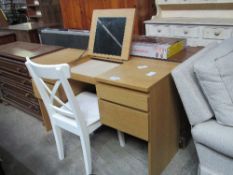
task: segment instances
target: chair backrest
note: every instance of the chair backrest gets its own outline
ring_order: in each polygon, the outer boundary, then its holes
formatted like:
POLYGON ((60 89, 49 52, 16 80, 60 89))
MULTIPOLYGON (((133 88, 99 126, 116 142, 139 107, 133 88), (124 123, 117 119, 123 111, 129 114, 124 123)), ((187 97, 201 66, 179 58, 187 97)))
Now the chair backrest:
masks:
POLYGON ((200 59, 205 59, 205 55, 207 54, 214 49, 217 45, 216 43, 215 43, 208 46, 178 66, 172 71, 172 75, 176 85, 178 91, 182 101, 189 120, 190 124, 193 125, 203 122, 207 120, 208 120, 214 116, 213 112, 209 105, 209 104, 198 83, 194 72, 194 64, 200 59))
POLYGON ((73 119, 77 121, 81 128, 86 128, 86 124, 83 116, 77 101, 75 98, 74 94, 68 80, 71 77, 70 68, 68 64, 49 65, 43 65, 32 62, 28 57, 26 63, 26 65, 37 88, 48 112, 51 120, 51 116, 56 114, 60 114, 60 117, 68 118, 73 119), (57 92, 60 86, 62 86, 69 103, 69 105, 65 104, 60 98, 56 96, 56 92, 57 92), (44 80, 51 80, 55 82, 54 87, 53 85, 52 91, 47 85, 44 80), (60 107, 59 107, 53 102, 55 102, 60 105, 62 106, 60 107))

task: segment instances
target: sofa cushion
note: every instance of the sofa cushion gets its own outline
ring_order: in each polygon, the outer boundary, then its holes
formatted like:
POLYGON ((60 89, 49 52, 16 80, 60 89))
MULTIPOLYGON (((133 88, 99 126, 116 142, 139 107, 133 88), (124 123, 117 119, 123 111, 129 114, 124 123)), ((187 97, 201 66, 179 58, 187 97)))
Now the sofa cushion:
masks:
POLYGON ((197 125, 192 128, 192 135, 195 142, 202 144, 212 149, 225 155, 233 158, 233 127, 225 126, 220 124, 215 120, 211 120, 197 125))
POLYGON ((233 38, 225 42, 217 47, 203 59, 197 62, 194 66, 194 70, 201 87, 210 104, 213 111, 218 122, 225 125, 233 126, 233 101, 230 95, 230 89, 233 90, 232 86, 233 82, 233 67, 232 69, 233 61, 233 38), (228 47, 225 47, 227 43, 228 47), (227 67, 227 69, 224 68, 227 67))
POLYGON ((208 54, 210 50, 214 50, 217 45, 216 43, 210 45, 203 49, 193 56, 178 66, 172 71, 172 75, 174 80, 183 104, 191 125, 194 125, 210 119, 214 115, 199 85, 195 76, 193 67, 196 62, 201 59, 205 59, 205 55, 207 55, 208 54))

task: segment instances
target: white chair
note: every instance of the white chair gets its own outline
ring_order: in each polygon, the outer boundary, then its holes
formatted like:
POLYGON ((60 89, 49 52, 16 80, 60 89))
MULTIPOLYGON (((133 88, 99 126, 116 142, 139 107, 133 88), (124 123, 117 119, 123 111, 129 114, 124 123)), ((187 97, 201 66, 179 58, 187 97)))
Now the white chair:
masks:
MULTIPOLYGON (((91 174, 92 172, 91 156, 90 143, 89 135, 101 126, 98 105, 98 100, 96 95, 92 93, 88 92, 82 92, 75 97, 68 80, 71 76, 69 64, 49 65, 42 65, 34 63, 27 57, 26 65, 35 83, 45 105, 48 112, 50 118, 53 131, 55 138, 59 159, 62 160, 64 159, 64 153, 62 136, 61 129, 64 129, 79 136, 81 141, 81 143, 84 159, 86 174, 91 174), (69 102, 65 103, 55 95, 60 85, 62 86, 69 102), (48 87, 43 79, 56 81, 52 90, 48 87), (61 108, 53 103, 61 105, 61 108)), ((118 136, 121 146, 124 146, 125 142, 123 133, 118 131, 118 136)))

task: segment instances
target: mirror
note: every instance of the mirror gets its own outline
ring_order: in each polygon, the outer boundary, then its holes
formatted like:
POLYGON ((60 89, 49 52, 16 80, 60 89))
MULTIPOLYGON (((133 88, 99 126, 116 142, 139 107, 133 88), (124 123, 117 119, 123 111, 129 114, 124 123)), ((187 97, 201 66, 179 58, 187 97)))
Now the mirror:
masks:
POLYGON ((122 48, 125 31, 126 19, 125 17, 99 17, 97 20, 96 34, 94 43, 94 47, 93 51, 94 53, 112 55, 121 56, 122 52, 122 48))
POLYGON ((134 21, 135 9, 102 9, 98 10, 94 10, 93 13, 91 26, 90 33, 88 49, 88 55, 92 56, 95 59, 99 59, 118 62, 121 62, 129 59, 129 56, 131 45, 133 30, 134 21))

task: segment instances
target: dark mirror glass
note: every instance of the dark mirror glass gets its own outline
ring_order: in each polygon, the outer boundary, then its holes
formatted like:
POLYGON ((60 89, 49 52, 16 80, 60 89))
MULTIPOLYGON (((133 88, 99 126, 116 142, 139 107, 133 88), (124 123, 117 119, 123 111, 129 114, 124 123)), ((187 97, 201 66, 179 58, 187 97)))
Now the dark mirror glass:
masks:
POLYGON ((99 17, 97 21, 96 35, 95 36, 94 47, 93 52, 99 54, 105 54, 110 55, 121 56, 124 36, 125 31, 126 19, 125 17, 99 17))

